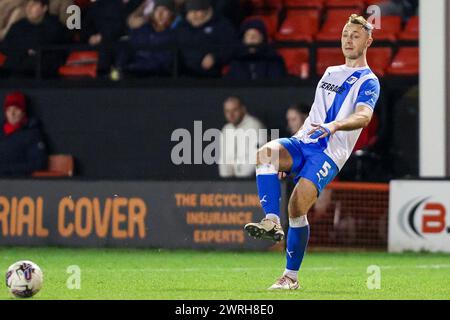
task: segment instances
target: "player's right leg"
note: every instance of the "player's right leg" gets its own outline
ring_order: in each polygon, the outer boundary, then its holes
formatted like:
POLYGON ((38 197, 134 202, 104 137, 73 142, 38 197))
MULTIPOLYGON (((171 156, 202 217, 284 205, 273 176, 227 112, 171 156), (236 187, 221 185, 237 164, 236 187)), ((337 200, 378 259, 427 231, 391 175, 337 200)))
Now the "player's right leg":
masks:
POLYGON ((268 239, 276 242, 284 240, 284 233, 280 223, 280 209, 281 187, 278 175, 279 172, 283 172, 290 171, 293 164, 293 160, 290 154, 286 148, 276 140, 268 143, 258 150, 257 157, 256 172, 256 176, 259 198, 265 214, 265 218, 258 222, 246 224, 244 228, 252 237, 260 239, 268 239))
MULTIPOLYGON (((302 167, 296 178, 301 177, 293 191, 288 205, 289 219, 289 230, 287 238, 286 259, 286 267, 282 277, 273 285, 268 289, 290 290, 299 288, 298 275, 308 243, 310 230, 307 215, 308 212, 317 200, 318 196, 334 178, 339 170, 331 158, 321 151, 319 152, 310 150, 308 158, 302 167)), ((307 153, 309 148, 314 150, 312 146, 303 146, 303 154, 307 153)))

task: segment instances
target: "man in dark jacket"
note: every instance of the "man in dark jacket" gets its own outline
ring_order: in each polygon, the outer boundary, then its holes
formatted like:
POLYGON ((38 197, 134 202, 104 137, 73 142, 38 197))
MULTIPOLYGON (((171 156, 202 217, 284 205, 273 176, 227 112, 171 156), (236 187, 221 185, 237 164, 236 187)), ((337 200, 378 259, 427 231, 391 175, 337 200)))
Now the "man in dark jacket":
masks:
POLYGON ((221 16, 215 15, 211 6, 209 0, 187 0, 185 5, 186 11, 186 20, 179 25, 178 32, 178 42, 181 47, 181 65, 183 73, 191 76, 210 77, 217 77, 221 76, 222 67, 230 61, 233 51, 233 47, 236 43, 236 37, 234 28, 230 22, 221 16))
POLYGON ((83 16, 81 32, 81 40, 88 43, 99 51, 99 62, 98 69, 99 73, 109 72, 111 66, 115 55, 115 43, 123 36, 127 33, 126 20, 127 17, 141 1, 132 0, 128 1, 124 0, 96 0, 92 5, 88 7, 86 12, 83 16))
POLYGON ((277 53, 274 49, 269 46, 267 42, 267 32, 264 24, 261 20, 255 19, 243 23, 240 34, 242 39, 242 44, 237 51, 234 58, 230 64, 230 68, 226 78, 247 80, 266 79, 277 79, 286 76, 286 71, 284 61, 277 53))
POLYGON ((133 29, 130 33, 128 47, 119 55, 118 64, 119 69, 123 72, 142 76, 151 75, 166 76, 171 74, 173 70, 173 65, 175 56, 173 47, 175 44, 175 33, 171 26, 175 18, 175 4, 174 0, 154 0, 154 8, 148 22, 138 29, 133 29), (144 46, 155 47, 155 48, 147 48, 144 46))
MULTIPOLYGON (((244 8, 245 10, 245 6, 242 6, 240 0, 210 0, 210 3, 216 15, 222 16, 226 18, 237 28, 239 28, 240 23, 245 15, 244 8)), ((180 11, 184 16, 186 12, 184 4, 187 0, 176 0, 180 5, 180 11)))
MULTIPOLYGON (((48 0, 28 0, 25 7, 26 17, 20 20, 11 27, 2 44, 2 50, 7 57, 4 68, 10 71, 14 74, 28 76, 34 74, 39 58, 38 49, 43 46, 62 44, 68 41, 68 33, 57 17, 48 14, 48 0)), ((57 68, 63 63, 64 56, 62 52, 52 51, 47 51, 42 53, 41 59, 44 76, 56 74, 57 68)))
POLYGON ((32 172, 47 168, 47 154, 42 135, 37 125, 37 120, 27 118, 25 96, 19 92, 9 93, 4 102, 4 114, 5 118, 2 122, 0 133, 0 176, 23 176, 30 175, 32 172))

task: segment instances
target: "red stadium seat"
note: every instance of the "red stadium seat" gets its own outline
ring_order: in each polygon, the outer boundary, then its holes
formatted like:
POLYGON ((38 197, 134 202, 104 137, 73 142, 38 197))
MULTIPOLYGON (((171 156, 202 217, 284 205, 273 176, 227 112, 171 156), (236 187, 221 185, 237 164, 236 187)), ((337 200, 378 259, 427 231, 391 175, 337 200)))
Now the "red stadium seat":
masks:
POLYGON ((378 76, 382 77, 386 74, 386 70, 389 66, 391 62, 392 58, 392 49, 389 47, 375 47, 370 49, 369 47, 367 57, 368 63, 373 72, 378 76))
POLYGON ((397 16, 382 16, 380 23, 381 29, 374 29, 373 34, 375 40, 396 42, 397 36, 401 32, 402 22, 401 17, 397 16))
POLYGON ((361 9, 364 8, 365 4, 364 0, 327 0, 325 3, 326 7, 331 8, 344 8, 353 7, 361 9))
POLYGON ((97 66, 99 57, 98 52, 94 51, 79 51, 77 52, 72 52, 69 56, 67 60, 65 65, 59 68, 59 74, 64 77, 85 77, 96 78, 97 74, 97 66))
POLYGON ((376 5, 383 3, 391 1, 389 0, 365 0, 365 2, 366 6, 375 5, 376 5))
POLYGON ((224 65, 221 70, 221 75, 224 76, 225 76, 229 73, 230 69, 230 65, 224 65))
POLYGON ((269 15, 256 15, 250 16, 245 19, 244 18, 244 22, 251 20, 259 19, 260 20, 264 22, 267 32, 270 41, 274 36, 276 32, 278 25, 278 11, 275 12, 269 15))
POLYGON ((266 0, 266 7, 276 9, 281 9, 283 6, 283 0, 266 0))
POLYGON ((312 42, 314 35, 318 32, 319 24, 319 11, 314 9, 305 10, 299 9, 289 9, 287 13, 286 17, 279 30, 275 37, 276 40, 281 41, 305 41, 312 42))
POLYGON ((283 58, 285 62, 286 68, 289 74, 304 79, 309 77, 309 49, 305 48, 283 48, 278 50, 278 52, 283 58))
POLYGON ((419 17, 417 16, 412 16, 408 21, 406 25, 404 30, 399 35, 399 40, 412 41, 418 41, 419 39, 419 17))
POLYGON ((352 9, 329 9, 327 12, 327 16, 326 20, 316 38, 317 41, 339 41, 341 38, 342 30, 344 25, 348 20, 351 14, 355 13, 360 14, 360 10, 352 9))
POLYGON ((419 71, 419 47, 401 47, 393 60, 392 64, 390 66, 387 70, 388 75, 409 76, 418 75, 419 71))
POLYGON ((72 52, 67 59, 66 64, 67 65, 75 65, 86 64, 97 63, 99 58, 98 52, 94 51, 75 51, 77 52, 72 52))
POLYGON ((342 48, 317 48, 317 58, 316 73, 321 76, 329 66, 341 65, 345 63, 345 59, 342 52, 342 48))
POLYGON ((48 169, 41 171, 37 171, 32 174, 33 177, 72 177, 74 169, 74 159, 72 155, 50 155, 48 161, 48 169))
POLYGON ((92 4, 94 2, 91 0, 74 0, 74 4, 80 7, 81 8, 85 8, 92 4))
POLYGON ((378 117, 376 113, 373 113, 373 115, 369 125, 362 130, 360 135, 354 147, 353 152, 364 149, 366 149, 372 146, 377 142, 378 138, 377 133, 378 133, 379 123, 378 117))
POLYGON ((6 56, 0 52, 0 67, 2 67, 6 60, 6 56))
POLYGON ((283 0, 250 0, 244 1, 246 0, 242 1, 241 2, 241 7, 248 8, 250 9, 253 15, 262 13, 272 9, 276 9, 278 10, 282 8, 283 4, 283 0))
POLYGON ((284 6, 288 8, 309 8, 322 9, 324 4, 324 0, 284 0, 284 6))

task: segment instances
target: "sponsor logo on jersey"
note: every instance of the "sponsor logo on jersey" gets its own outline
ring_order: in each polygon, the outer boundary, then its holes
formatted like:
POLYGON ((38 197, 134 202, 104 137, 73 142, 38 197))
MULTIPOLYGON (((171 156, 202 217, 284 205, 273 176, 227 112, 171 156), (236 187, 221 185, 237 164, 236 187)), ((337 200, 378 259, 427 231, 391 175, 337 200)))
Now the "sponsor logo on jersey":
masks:
POLYGON ((377 93, 375 91, 371 90, 366 90, 365 93, 366 96, 370 96, 377 97, 377 93))
POLYGON ((354 76, 352 76, 346 81, 347 83, 352 85, 353 84, 358 80, 358 78, 354 76))
POLYGON ((338 94, 342 93, 344 89, 344 88, 338 85, 336 85, 323 81, 322 80, 320 87, 322 89, 329 91, 334 92, 338 94))

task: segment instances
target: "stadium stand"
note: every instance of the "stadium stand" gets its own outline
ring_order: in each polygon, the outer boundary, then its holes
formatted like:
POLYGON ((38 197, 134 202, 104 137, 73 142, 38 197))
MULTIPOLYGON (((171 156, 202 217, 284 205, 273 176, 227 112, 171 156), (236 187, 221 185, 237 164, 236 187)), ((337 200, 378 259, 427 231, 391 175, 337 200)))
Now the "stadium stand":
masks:
POLYGON ((324 0, 285 0, 284 2, 284 6, 288 8, 309 8, 322 9, 324 5, 324 0))
MULTIPOLYGON (((309 70, 323 70, 320 66, 323 56, 318 56, 318 52, 323 52, 320 47, 340 48, 340 40, 343 22, 353 13, 363 13, 369 5, 387 2, 379 0, 332 0, 328 1, 320 0, 240 0, 241 7, 250 8, 242 18, 241 24, 254 19, 261 19, 266 26, 269 42, 279 48, 306 48, 310 51, 309 70)), ((381 21, 382 30, 374 30, 375 42, 369 53, 369 60, 376 52, 381 55, 379 59, 370 59, 371 64, 379 76, 385 76, 387 67, 386 63, 391 63, 392 53, 400 52, 399 61, 396 60, 389 70, 389 75, 417 75, 416 68, 405 67, 409 70, 400 71, 405 68, 400 66, 414 60, 415 50, 400 50, 406 47, 416 47, 418 38, 419 17, 395 16, 382 16, 381 21), (375 49, 379 45, 384 49, 375 49), (413 53, 412 57, 406 56, 413 53)), ((58 68, 58 76, 65 78, 82 77, 97 78, 97 72, 108 71, 103 61, 112 59, 113 54, 105 54, 105 51, 116 50, 117 43, 109 48, 104 47, 79 49, 70 48, 61 50, 71 52, 63 65, 58 68), (91 52, 96 58, 85 60, 86 52, 94 49, 101 54, 91 52)), ((299 65, 292 61, 284 61, 290 68, 289 74, 299 76, 299 65)), ((80 44, 86 44, 86 37, 80 37, 80 32, 74 32, 72 39, 80 44)), ((88 1, 79 0, 74 2, 88 12, 91 6, 88 1)), ((282 55, 288 59, 300 59, 299 54, 287 54, 291 50, 286 50, 282 55)), ((174 63, 179 68, 173 68, 173 76, 182 73, 180 60, 174 63)), ((7 58, 0 53, 0 67, 7 58)), ((36 73, 44 72, 42 67, 36 67, 36 73)), ((43 47, 43 54, 45 58, 45 51, 50 50, 43 47)), ((37 74, 38 78, 47 75, 37 74)), ((5 54, 4 46, 0 50, 5 54)), ((224 71, 229 67, 224 65, 224 71)), ((330 58, 326 61, 337 60, 330 58)), ((309 74, 315 76, 316 72, 309 74)), ((176 23, 173 28, 178 28, 176 23)))
POLYGON ((278 50, 279 54, 284 58, 287 70, 289 74, 304 79, 308 78, 310 73, 310 63, 309 65, 310 55, 308 48, 285 48, 278 50))
POLYGON ((316 33, 318 32, 319 26, 319 11, 315 9, 291 9, 287 10, 286 17, 281 26, 279 30, 276 34, 275 39, 279 41, 303 41, 312 42, 316 33))
POLYGON ((364 0, 329 0, 325 2, 326 7, 331 8, 349 8, 349 7, 353 8, 357 8, 361 10, 365 5, 365 4, 364 0))
POLYGON ((328 9, 326 13, 326 19, 319 32, 316 37, 316 41, 339 41, 341 37, 343 21, 347 21, 349 16, 354 13, 361 14, 360 10, 346 8, 342 9, 343 8, 336 9, 328 9))
POLYGON ((339 48, 318 48, 317 53, 317 58, 316 71, 317 75, 322 76, 326 69, 330 66, 343 64, 344 60, 344 59, 342 55, 342 50, 339 48))
POLYGON ((310 70, 310 66, 309 62, 310 56, 309 49, 305 48, 283 48, 278 50, 278 52, 283 58, 285 62, 286 67, 288 74, 305 79, 309 77, 310 70))
POLYGON ((377 30, 376 28, 373 32, 374 38, 378 41, 388 41, 395 42, 399 33, 400 33, 402 25, 402 18, 398 16, 383 16, 380 21, 382 29, 377 30))
MULTIPOLYGON (((305 86, 314 83, 321 76, 328 66, 341 64, 344 62, 339 42, 343 24, 351 13, 363 13, 366 6, 377 1, 347 0, 242 0, 240 5, 250 7, 240 24, 256 18, 263 21, 268 31, 269 42, 283 58, 288 73, 291 79, 295 77, 305 81, 305 86)), ((375 73, 381 78, 388 76, 393 77, 409 78, 414 83, 418 73, 418 39, 419 17, 383 16, 381 21, 382 29, 374 32, 375 41, 368 53, 368 62, 375 73)), ((61 50, 68 52, 65 57, 63 65, 59 66, 58 75, 62 78, 80 78, 105 79, 98 71, 101 58, 101 51, 108 48, 93 47, 87 46, 86 39, 80 38, 75 31, 71 40, 77 45, 62 46, 61 50)), ((181 61, 175 61, 173 74, 175 78, 179 75, 191 77, 191 74, 183 74, 181 61)), ((92 6, 89 1, 78 0, 74 2, 83 8, 83 12, 88 12, 92 6)), ((220 66, 219 73, 225 78, 229 72, 230 68, 229 61, 220 66)), ((35 67, 37 79, 44 77, 45 65, 35 67)), ((44 47, 40 53, 45 56, 47 50, 58 50, 44 47)), ((8 58, 4 55, 0 54, 0 65, 8 58)), ((174 23, 173 28, 177 28, 179 24, 174 23)), ((181 47, 176 48, 180 54, 181 47)), ((118 49, 113 46, 109 50, 118 49)), ((125 37, 121 42, 127 41, 125 37)), ((159 50, 152 48, 148 50, 159 50)))
POLYGON ((278 22, 278 11, 272 11, 272 12, 268 14, 258 15, 253 15, 246 18, 243 20, 242 24, 252 20, 259 20, 263 21, 266 27, 268 39, 269 41, 273 40, 274 37, 277 30, 278 22))
POLYGON ((408 21, 404 29, 399 35, 398 39, 400 40, 411 41, 418 41, 419 37, 419 17, 417 16, 412 16, 408 21))
POLYGON ((266 0, 266 6, 269 8, 279 9, 283 7, 283 0, 266 0))
POLYGON ((408 76, 417 75, 419 71, 419 47, 401 47, 394 58, 391 65, 388 67, 387 72, 389 75, 404 76, 408 76))
POLYGON ((392 48, 388 47, 374 47, 369 50, 367 57, 369 65, 373 71, 377 76, 382 77, 386 75, 386 70, 389 66, 392 60, 392 48))

